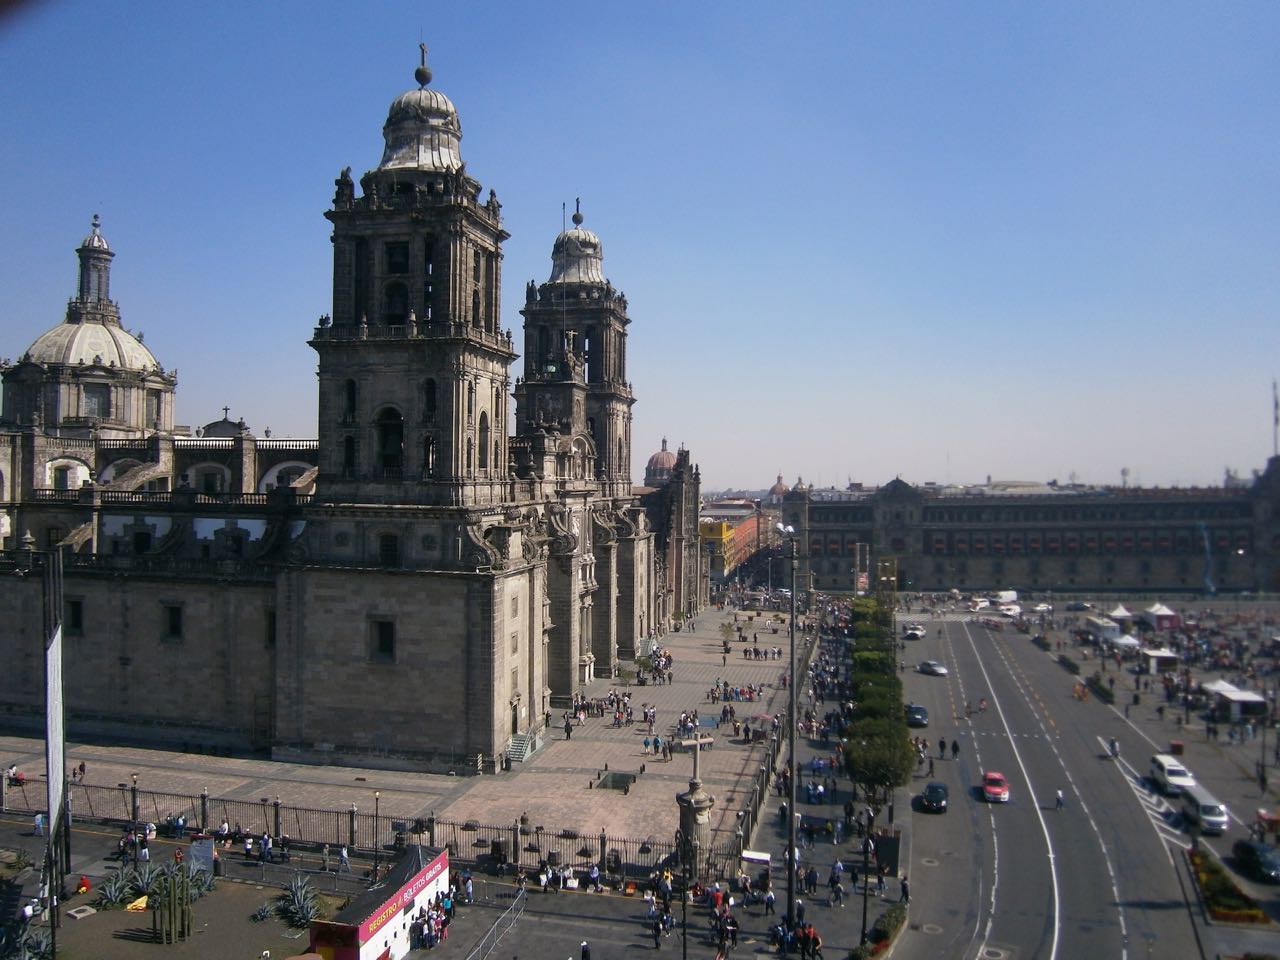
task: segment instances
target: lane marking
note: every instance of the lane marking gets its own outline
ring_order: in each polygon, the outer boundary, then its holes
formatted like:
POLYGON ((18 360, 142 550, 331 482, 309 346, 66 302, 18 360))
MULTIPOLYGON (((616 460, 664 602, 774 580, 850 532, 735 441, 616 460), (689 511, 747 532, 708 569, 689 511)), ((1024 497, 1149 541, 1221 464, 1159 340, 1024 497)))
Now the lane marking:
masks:
MULTIPOLYGON (((971 632, 966 624, 964 628, 965 635, 991 696, 991 703, 1001 723, 1009 737, 1009 743, 1028 788, 1042 832, 1048 853, 1053 899, 1053 936, 1048 960, 1056 960, 1061 932, 1061 898, 1055 852, 1050 834, 1023 759, 1014 739, 1000 700, 996 694, 983 659, 979 654, 971 632)), ((981 949, 986 951, 990 933, 988 923, 988 932, 981 949)), ((1050 746, 1057 756, 1056 746, 1051 742, 1050 746)), ((993 841, 996 836, 993 817, 993 841)), ((1001 659, 1007 661, 1001 651, 1001 659)), ((991 911, 994 917, 994 901, 991 911)))

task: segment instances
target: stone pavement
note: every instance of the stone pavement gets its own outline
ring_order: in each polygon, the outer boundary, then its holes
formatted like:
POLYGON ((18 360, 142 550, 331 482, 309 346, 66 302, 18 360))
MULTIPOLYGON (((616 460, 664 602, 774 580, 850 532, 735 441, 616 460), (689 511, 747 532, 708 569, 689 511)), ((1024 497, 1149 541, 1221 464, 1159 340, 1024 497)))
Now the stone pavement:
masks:
MULTIPOLYGON (((68 743, 68 765, 87 764, 86 783, 115 786, 138 774, 140 789, 247 800, 280 797, 283 804, 309 808, 372 811, 376 789, 383 815, 412 819, 433 814, 443 819, 507 825, 526 813, 531 823, 615 836, 671 838, 679 822, 674 796, 688 788, 693 758, 677 753, 668 762, 644 753, 644 726, 613 728, 608 718, 589 718, 568 741, 554 724, 549 741, 526 762, 496 775, 462 777, 346 767, 302 765, 250 757, 224 757, 94 743, 68 743), (610 771, 645 772, 628 792, 590 789, 589 783, 607 764, 610 771)), ((720 706, 709 703, 706 692, 722 677, 735 685, 764 684, 764 702, 735 704, 739 719, 785 707, 786 694, 778 682, 786 668, 787 632, 737 614, 748 633, 759 632, 761 644, 783 646, 783 660, 743 661, 740 643, 723 659, 720 623, 734 623, 735 612, 708 609, 692 620, 692 629, 669 634, 660 644, 674 655, 673 684, 626 687, 636 707, 649 702, 658 708, 656 731, 666 738, 681 710, 698 709, 702 716, 719 716, 720 706)), ((764 756, 764 746, 732 738, 730 730, 704 730, 717 738, 712 750, 704 751, 700 771, 707 790, 716 797, 712 826, 715 843, 731 842, 737 822, 735 815, 745 804, 764 756)), ((0 758, 37 778, 43 770, 43 742, 28 737, 0 737, 0 758)), ((623 685, 598 679, 585 692, 596 698, 623 685)))

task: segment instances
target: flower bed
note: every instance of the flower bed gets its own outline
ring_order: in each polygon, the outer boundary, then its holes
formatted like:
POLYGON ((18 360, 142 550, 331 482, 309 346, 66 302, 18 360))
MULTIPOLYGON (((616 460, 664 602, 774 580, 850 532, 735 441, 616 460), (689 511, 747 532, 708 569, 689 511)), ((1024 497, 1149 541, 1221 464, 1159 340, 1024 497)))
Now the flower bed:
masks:
POLYGON ((1211 919, 1221 922, 1248 924, 1269 924, 1269 918, 1253 899, 1243 892, 1229 876, 1218 861, 1202 850, 1191 850, 1187 855, 1207 911, 1211 919))

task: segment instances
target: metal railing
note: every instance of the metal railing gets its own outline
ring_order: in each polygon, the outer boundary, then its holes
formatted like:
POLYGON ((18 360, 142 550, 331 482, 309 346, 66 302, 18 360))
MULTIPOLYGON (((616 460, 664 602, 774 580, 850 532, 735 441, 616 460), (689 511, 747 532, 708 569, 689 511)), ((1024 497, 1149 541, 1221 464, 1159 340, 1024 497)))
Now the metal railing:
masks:
POLYGON ((518 890, 513 901, 503 913, 492 925, 473 949, 467 956, 466 960, 484 960, 494 951, 505 934, 509 932, 523 916, 527 900, 527 896, 524 890, 518 890))

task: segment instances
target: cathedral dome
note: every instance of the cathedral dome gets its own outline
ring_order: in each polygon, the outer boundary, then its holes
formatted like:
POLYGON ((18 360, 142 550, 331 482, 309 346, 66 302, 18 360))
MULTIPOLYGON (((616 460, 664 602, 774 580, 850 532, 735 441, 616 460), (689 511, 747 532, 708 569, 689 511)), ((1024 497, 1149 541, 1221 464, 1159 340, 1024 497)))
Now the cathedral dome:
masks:
POLYGON ((653 487, 661 485, 670 480, 677 462, 677 455, 668 449, 668 441, 664 436, 661 450, 653 454, 647 462, 645 474, 645 486, 653 487))
POLYGON ((769 489, 768 493, 770 497, 781 497, 790 492, 790 488, 784 483, 782 474, 778 474, 776 483, 769 489))
POLYGON ((598 236, 593 232, 582 227, 583 218, 579 208, 573 216, 573 228, 561 232, 554 242, 552 255, 553 267, 549 283, 591 283, 604 285, 605 281, 602 268, 602 245, 598 236))
POLYGON ((379 170, 407 169, 434 172, 456 171, 463 165, 460 153, 461 129, 456 109, 450 99, 442 93, 427 88, 431 75, 425 64, 425 49, 422 64, 415 73, 421 88, 403 93, 392 102, 383 131, 385 146, 379 170))
POLYGON ((87 321, 83 322, 64 322, 44 333, 31 345, 24 359, 44 365, 65 365, 98 364, 126 371, 150 372, 161 370, 160 364, 148 348, 136 337, 116 324, 87 321))

